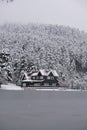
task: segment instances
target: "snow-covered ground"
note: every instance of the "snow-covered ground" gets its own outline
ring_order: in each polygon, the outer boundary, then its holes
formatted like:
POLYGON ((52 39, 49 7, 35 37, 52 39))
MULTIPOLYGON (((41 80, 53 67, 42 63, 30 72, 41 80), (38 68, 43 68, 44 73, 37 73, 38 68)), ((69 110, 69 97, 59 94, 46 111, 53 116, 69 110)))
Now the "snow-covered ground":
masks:
POLYGON ((69 89, 60 88, 56 89, 34 89, 37 91, 83 91, 80 89, 69 89))
POLYGON ((24 89, 19 86, 15 86, 17 85, 9 83, 5 85, 1 85, 1 89, 6 90, 22 90, 24 89))
MULTIPOLYGON (((43 88, 36 88, 30 87, 32 88, 25 88, 25 90, 29 90, 42 91, 84 91, 86 90, 76 89, 70 89, 60 88, 54 89, 56 88, 52 89, 54 88, 50 89, 52 88, 46 89, 48 88, 44 89, 46 88, 41 89, 43 88)), ((1 85, 1 88, 0 89, 5 90, 24 90, 24 88, 21 88, 21 87, 14 84, 9 83, 5 85, 1 85)))

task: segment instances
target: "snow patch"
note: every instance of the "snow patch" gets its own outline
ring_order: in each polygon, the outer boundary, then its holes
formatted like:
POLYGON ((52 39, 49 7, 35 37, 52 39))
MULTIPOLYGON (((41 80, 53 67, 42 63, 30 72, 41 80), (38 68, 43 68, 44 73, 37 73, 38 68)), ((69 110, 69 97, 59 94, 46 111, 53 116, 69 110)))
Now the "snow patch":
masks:
POLYGON ((80 89, 67 89, 60 88, 56 89, 34 89, 37 91, 83 91, 80 89))
POLYGON ((19 86, 14 85, 16 84, 11 84, 9 83, 5 85, 2 84, 1 87, 1 89, 6 90, 25 90, 19 86))

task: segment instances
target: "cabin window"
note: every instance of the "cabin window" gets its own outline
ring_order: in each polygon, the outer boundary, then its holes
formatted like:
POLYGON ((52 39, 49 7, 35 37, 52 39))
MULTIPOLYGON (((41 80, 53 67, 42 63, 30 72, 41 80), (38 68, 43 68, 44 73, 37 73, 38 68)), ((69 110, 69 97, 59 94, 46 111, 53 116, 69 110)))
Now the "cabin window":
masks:
POLYGON ((49 78, 53 80, 55 78, 52 76, 49 78))
POLYGON ((36 79, 38 80, 39 78, 37 75, 36 79))
POLYGON ((49 83, 44 83, 44 86, 49 86, 49 83))
POLYGON ((55 78, 52 76, 48 76, 47 79, 49 79, 53 80, 55 78))
POLYGON ((35 83, 34 86, 38 87, 39 85, 40 87, 40 83, 35 83))
POLYGON ((43 79, 43 76, 40 76, 40 79, 43 79))
POLYGON ((35 77, 32 77, 33 80, 35 80, 35 77))
POLYGON ((47 79, 50 79, 50 76, 48 76, 47 79))

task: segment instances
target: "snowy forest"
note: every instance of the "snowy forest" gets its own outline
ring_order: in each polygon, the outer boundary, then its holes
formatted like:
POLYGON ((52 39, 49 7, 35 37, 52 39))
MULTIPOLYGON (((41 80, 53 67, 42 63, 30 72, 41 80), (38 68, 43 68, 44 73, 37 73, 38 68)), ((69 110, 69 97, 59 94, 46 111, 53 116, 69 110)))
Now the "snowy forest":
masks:
POLYGON ((10 82, 17 83, 20 77, 23 70, 28 72, 28 74, 29 74, 34 71, 41 69, 48 69, 46 70, 55 69, 58 73, 59 77, 58 78, 60 86, 62 87, 77 88, 86 89, 87 87, 87 34, 83 31, 79 31, 79 29, 72 28, 63 26, 54 25, 34 24, 23 25, 13 24, 2 24, 4 25, 0 25, 0 81, 1 83, 10 82))

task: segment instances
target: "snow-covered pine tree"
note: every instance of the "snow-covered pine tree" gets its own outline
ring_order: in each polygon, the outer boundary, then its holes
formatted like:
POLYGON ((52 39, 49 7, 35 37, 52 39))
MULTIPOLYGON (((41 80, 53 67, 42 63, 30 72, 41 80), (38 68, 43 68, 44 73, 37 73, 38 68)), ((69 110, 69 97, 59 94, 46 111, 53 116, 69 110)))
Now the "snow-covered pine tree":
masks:
POLYGON ((1 77, 4 77, 2 79, 4 80, 1 82, 12 81, 12 76, 11 71, 12 69, 11 68, 10 55, 10 54, 3 52, 1 53, 0 54, 0 66, 1 70, 0 68, 1 77))

